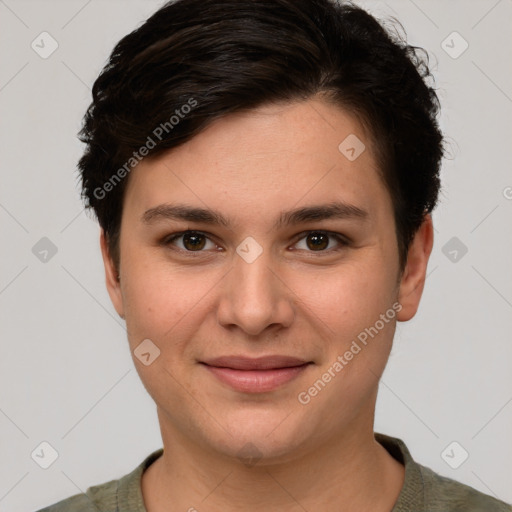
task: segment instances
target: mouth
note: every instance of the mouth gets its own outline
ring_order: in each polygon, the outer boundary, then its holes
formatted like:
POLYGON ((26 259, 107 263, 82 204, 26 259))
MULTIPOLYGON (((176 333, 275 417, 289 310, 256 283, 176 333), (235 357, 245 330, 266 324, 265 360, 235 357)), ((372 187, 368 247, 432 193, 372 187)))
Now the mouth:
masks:
POLYGON ((306 370, 314 362, 287 356, 269 356, 257 358, 250 358, 242 356, 225 356, 201 362, 206 369, 221 382, 238 391, 246 393, 260 393, 272 391, 293 380, 306 370))

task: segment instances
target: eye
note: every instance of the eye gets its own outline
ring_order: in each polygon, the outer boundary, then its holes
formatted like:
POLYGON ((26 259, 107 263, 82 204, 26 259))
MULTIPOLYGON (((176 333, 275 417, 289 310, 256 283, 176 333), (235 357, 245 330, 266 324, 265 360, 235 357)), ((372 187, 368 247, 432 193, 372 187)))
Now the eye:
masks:
MULTIPOLYGON (((349 241, 341 234, 319 230, 302 233, 303 237, 295 244, 295 248, 309 252, 319 252, 321 253, 337 251, 349 245, 349 241), (334 248, 332 243, 333 239, 335 241, 334 248), (302 247, 299 246, 302 242, 302 247)), ((162 241, 163 246, 177 246, 178 250, 190 253, 194 252, 199 253, 208 250, 221 250, 205 233, 198 231, 189 230, 179 233, 174 233, 165 237, 162 241), (176 242, 181 240, 181 245, 176 242)))
POLYGON ((302 247, 297 247, 301 250, 306 250, 309 252, 330 252, 340 250, 345 246, 349 245, 348 240, 341 235, 337 233, 322 231, 309 231, 299 240, 305 240, 302 247), (338 246, 333 248, 330 242, 332 238, 337 242, 338 246))
POLYGON ((175 241, 182 238, 182 243, 181 248, 178 244, 178 248, 184 251, 191 252, 203 252, 203 249, 214 249, 217 247, 203 232, 187 230, 187 231, 170 235, 163 240, 163 245, 176 245, 175 241), (209 241, 211 247, 207 247, 209 241))

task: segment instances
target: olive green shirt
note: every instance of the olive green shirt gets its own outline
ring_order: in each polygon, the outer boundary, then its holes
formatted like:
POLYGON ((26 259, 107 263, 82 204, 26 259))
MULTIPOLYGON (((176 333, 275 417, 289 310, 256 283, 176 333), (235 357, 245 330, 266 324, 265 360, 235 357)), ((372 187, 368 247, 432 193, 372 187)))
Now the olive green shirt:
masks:
MULTIPOLYGON (((392 512, 512 512, 512 506, 451 479, 438 475, 430 469, 415 462, 405 444, 402 440, 376 433, 375 437, 393 457, 405 466, 405 482, 392 512)), ((85 494, 77 494, 43 509, 37 512, 147 512, 143 500, 141 489, 141 475, 163 452, 163 447, 152 453, 138 466, 133 471, 119 479, 89 487, 85 494)))

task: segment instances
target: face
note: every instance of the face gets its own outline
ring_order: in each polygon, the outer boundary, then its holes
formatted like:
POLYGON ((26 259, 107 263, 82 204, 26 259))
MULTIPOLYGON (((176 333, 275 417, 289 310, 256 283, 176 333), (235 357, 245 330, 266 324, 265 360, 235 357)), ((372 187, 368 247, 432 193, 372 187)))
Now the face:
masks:
POLYGON ((157 405, 162 430, 224 455, 237 456, 249 443, 262 457, 284 459, 313 449, 333 438, 371 428, 378 380, 387 361, 397 320, 409 319, 416 311, 429 252, 428 236, 419 233, 403 276, 399 274, 398 251, 391 199, 379 175, 369 137, 355 118, 317 98, 303 102, 268 106, 219 119, 185 145, 155 158, 143 160, 131 173, 125 195, 120 235, 120 282, 116 282, 104 239, 102 243, 109 292, 118 313, 126 319, 129 343, 140 378, 157 405), (350 136, 348 147, 340 143, 350 136))

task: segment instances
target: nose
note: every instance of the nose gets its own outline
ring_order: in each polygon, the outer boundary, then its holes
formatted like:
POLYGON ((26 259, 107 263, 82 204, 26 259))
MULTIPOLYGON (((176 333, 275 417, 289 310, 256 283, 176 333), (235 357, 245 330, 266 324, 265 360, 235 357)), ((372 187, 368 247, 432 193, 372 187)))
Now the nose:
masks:
POLYGON ((292 290, 288 287, 277 269, 272 267, 268 251, 264 251, 255 261, 249 262, 236 255, 231 269, 225 277, 221 285, 221 296, 218 309, 218 321, 223 327, 230 328, 236 326, 248 334, 254 336, 260 335, 267 329, 290 326, 295 318, 294 297, 292 290))

